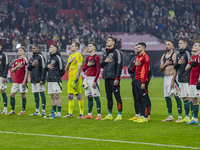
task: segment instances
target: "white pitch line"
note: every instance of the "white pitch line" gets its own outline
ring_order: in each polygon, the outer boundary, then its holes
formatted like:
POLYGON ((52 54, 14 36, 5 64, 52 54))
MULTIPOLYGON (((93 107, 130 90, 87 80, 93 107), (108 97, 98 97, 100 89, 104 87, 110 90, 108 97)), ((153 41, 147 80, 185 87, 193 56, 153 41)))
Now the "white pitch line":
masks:
MULTIPOLYGON (((151 100, 165 100, 164 97, 150 97, 151 100)), ((132 99, 133 101, 133 98, 123 98, 122 96, 122 100, 125 99, 132 99)), ((31 97, 35 96, 33 95, 27 95, 25 96, 31 97)), ((59 97, 63 97, 67 98, 69 96, 61 96, 59 97)), ((50 97, 50 95, 46 95, 46 97, 50 97)), ((88 97, 82 96, 83 98, 87 98, 88 97)), ((15 95, 20 97, 22 96, 20 95, 15 95)), ((105 97, 99 97, 102 98, 107 98, 105 97)), ((75 97, 74 96, 74 98, 75 98, 75 97)))
POLYGON ((25 133, 10 132, 0 131, 0 134, 9 134, 22 135, 35 136, 48 137, 59 138, 74 139, 86 140, 95 141, 107 142, 120 143, 134 144, 145 145, 157 146, 162 147, 180 148, 187 149, 200 149, 200 147, 190 147, 186 146, 174 145, 169 145, 154 143, 146 143, 142 142, 126 141, 112 140, 104 139, 88 138, 81 137, 65 136, 52 135, 42 134, 25 133))

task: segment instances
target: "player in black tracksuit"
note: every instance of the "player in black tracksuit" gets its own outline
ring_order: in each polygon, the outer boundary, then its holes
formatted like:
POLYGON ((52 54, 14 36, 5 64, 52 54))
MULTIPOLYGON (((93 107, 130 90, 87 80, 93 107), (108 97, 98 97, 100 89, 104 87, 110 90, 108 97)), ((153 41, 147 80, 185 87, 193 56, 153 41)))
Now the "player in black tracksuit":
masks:
POLYGON ((190 119, 190 108, 191 106, 191 111, 193 115, 193 106, 192 102, 189 102, 190 98, 189 99, 189 94, 190 94, 188 90, 189 89, 190 71, 186 71, 185 68, 188 63, 191 56, 191 51, 188 47, 188 41, 184 39, 180 39, 179 42, 179 47, 180 51, 177 55, 176 57, 176 61, 174 65, 174 69, 178 72, 178 76, 179 88, 180 96, 178 97, 182 98, 182 99, 184 103, 185 114, 185 118, 183 120, 177 121, 179 122, 183 122, 187 123, 190 119))
POLYGON ((129 119, 130 120, 134 120, 138 119, 139 115, 140 117, 139 112, 138 101, 136 95, 135 79, 135 73, 132 72, 132 68, 135 62, 135 58, 137 57, 137 45, 136 43, 135 50, 135 55, 133 55, 133 56, 128 67, 128 72, 129 72, 132 79, 132 92, 134 100, 135 115, 134 117, 129 119))
POLYGON ((2 45, 0 42, 0 81, 1 79, 0 84, 0 88, 2 96, 3 97, 4 109, 2 113, 3 114, 7 113, 7 97, 5 89, 7 88, 6 81, 6 79, 8 71, 9 66, 8 62, 8 58, 6 53, 2 52, 2 45))
POLYGON ((122 54, 119 50, 115 48, 116 40, 115 38, 111 37, 109 37, 107 41, 106 46, 107 46, 106 51, 103 55, 103 57, 100 62, 100 65, 103 69, 104 67, 103 73, 103 77, 105 80, 105 84, 106 94, 108 102, 108 115, 103 119, 101 120, 111 120, 113 119, 112 114, 113 102, 112 93, 114 93, 114 95, 117 101, 118 111, 118 115, 116 119, 114 121, 122 120, 121 111, 122 113, 122 102, 120 94, 120 78, 123 66, 123 59, 122 54))
POLYGON ((39 53, 39 47, 38 45, 34 45, 32 48, 32 52, 33 54, 29 61, 28 70, 30 71, 32 87, 32 91, 34 94, 36 109, 36 111, 32 114, 29 115, 40 115, 39 110, 39 94, 38 94, 39 92, 42 100, 42 111, 41 116, 45 116, 46 115, 45 111, 46 101, 46 97, 44 93, 45 89, 44 82, 45 82, 46 74, 44 69, 46 65, 46 62, 44 57, 40 51, 39 53))
POLYGON ((48 86, 48 92, 51 96, 52 100, 52 108, 56 114, 57 117, 61 117, 61 110, 62 102, 60 96, 61 91, 62 93, 62 87, 61 83, 62 81, 61 77, 65 74, 64 64, 62 59, 60 56, 60 52, 58 52, 58 46, 56 45, 51 45, 49 49, 50 54, 50 58, 48 59, 47 64, 44 70, 48 72, 47 78, 48 86), (56 113, 56 106, 58 109, 58 113, 56 113))
POLYGON ((132 72, 132 68, 134 63, 135 63, 135 59, 137 55, 134 55, 130 62, 129 66, 128 67, 128 72, 129 72, 132 79, 132 92, 134 100, 135 115, 134 117, 129 119, 130 120, 134 120, 136 117, 136 120, 138 116, 139 118, 139 113, 138 102, 136 96, 136 91, 135 87, 136 89, 135 84, 135 73, 132 72))

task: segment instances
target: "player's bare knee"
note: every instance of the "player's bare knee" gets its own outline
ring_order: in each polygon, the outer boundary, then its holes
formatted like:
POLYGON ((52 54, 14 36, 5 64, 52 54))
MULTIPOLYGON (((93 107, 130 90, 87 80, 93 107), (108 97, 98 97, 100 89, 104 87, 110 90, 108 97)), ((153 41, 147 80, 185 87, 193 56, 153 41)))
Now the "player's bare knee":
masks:
POLYGON ((51 98, 53 101, 54 98, 54 94, 51 94, 51 98))
POLYGON ((14 98, 15 94, 16 93, 11 93, 10 96, 12 98, 14 98))
POLYGON ((73 94, 68 94, 68 100, 73 100, 73 94))
POLYGON ((192 99, 193 105, 198 105, 198 100, 199 99, 196 98, 192 99))
POLYGON ((79 102, 80 101, 82 100, 82 95, 80 94, 76 94, 76 96, 79 102))
POLYGON ((58 100, 59 98, 60 100, 60 93, 56 93, 54 97, 54 98, 58 100))

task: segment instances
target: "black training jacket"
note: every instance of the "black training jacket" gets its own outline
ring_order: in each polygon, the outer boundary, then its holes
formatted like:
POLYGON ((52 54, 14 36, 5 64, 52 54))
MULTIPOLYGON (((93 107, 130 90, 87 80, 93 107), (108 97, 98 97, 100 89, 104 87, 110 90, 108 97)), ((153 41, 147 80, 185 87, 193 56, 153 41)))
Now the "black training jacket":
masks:
POLYGON ((132 68, 135 62, 135 57, 136 59, 137 55, 134 55, 130 62, 128 67, 128 71, 132 79, 132 82, 136 81, 135 80, 135 73, 132 72, 132 68))
POLYGON ((29 61, 28 68, 29 72, 30 70, 31 79, 31 83, 39 83, 41 81, 45 81, 46 75, 46 73, 44 69, 46 65, 46 62, 44 56, 43 57, 42 53, 38 52, 38 53, 32 55, 32 56, 29 61), (38 61, 38 65, 36 66, 32 66, 32 62, 35 60, 38 61))
POLYGON ((58 51, 55 53, 50 55, 50 57, 47 62, 47 64, 45 68, 45 71, 49 72, 48 73, 47 78, 47 82, 62 82, 62 81, 61 77, 65 74, 65 70, 63 60, 60 56, 60 53, 58 51), (47 67, 50 63, 52 64, 54 68, 50 69, 47 67))
POLYGON ((101 69, 102 68, 104 68, 103 73, 103 78, 106 79, 116 79, 116 78, 120 79, 121 74, 123 66, 123 59, 122 54, 119 50, 114 47, 115 48, 108 50, 110 49, 106 49, 106 52, 104 52, 103 57, 100 62, 101 69), (105 63, 105 58, 106 60, 107 56, 112 57, 114 59, 113 62, 109 63, 105 63))
POLYGON ((174 65, 174 67, 178 72, 178 82, 187 83, 189 83, 190 77, 190 71, 185 71, 185 68, 189 61, 191 56, 190 51, 190 50, 187 46, 187 48, 183 50, 179 50, 181 51, 177 54, 176 59, 176 61, 174 65), (180 65, 181 64, 178 64, 179 59, 183 57, 185 59, 185 63, 180 65))
POLYGON ((8 58, 6 53, 2 52, 2 49, 0 52, 0 77, 6 78, 7 76, 9 66, 8 62, 8 58))

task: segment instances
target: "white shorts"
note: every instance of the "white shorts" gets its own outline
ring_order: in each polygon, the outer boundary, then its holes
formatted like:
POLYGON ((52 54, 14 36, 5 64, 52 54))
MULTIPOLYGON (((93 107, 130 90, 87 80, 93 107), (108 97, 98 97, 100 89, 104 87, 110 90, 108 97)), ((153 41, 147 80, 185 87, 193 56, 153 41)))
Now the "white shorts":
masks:
POLYGON ((196 89, 196 85, 190 85, 190 96, 188 96, 192 98, 196 98, 200 97, 200 90, 198 90, 196 89))
POLYGON ((83 82, 85 90, 85 96, 93 95, 91 96, 95 97, 99 97, 100 95, 100 89, 99 78, 96 83, 96 88, 93 88, 92 85, 94 81, 95 77, 86 77, 83 82))
POLYGON ((0 90, 3 90, 7 88, 6 82, 2 83, 2 81, 3 77, 0 77, 0 90))
POLYGON ((13 83, 11 90, 11 93, 27 93, 28 92, 28 88, 27 83, 25 87, 26 88, 22 88, 22 84, 20 83, 13 83))
POLYGON ((40 83, 32 83, 32 93, 42 92, 46 91, 45 86, 43 85, 40 86, 40 83))
POLYGON ((48 82, 48 94, 61 93, 62 91, 62 84, 59 82, 48 82))
POLYGON ((178 92, 179 94, 178 88, 175 88, 176 87, 178 86, 177 79, 174 84, 174 94, 170 95, 168 92, 168 90, 170 87, 171 82, 173 77, 173 75, 170 76, 164 76, 164 88, 163 86, 164 92, 164 97, 179 96, 178 92))
POLYGON ((179 97, 184 98, 185 97, 189 97, 190 95, 190 88, 189 83, 179 83, 179 95, 180 93, 179 97))

